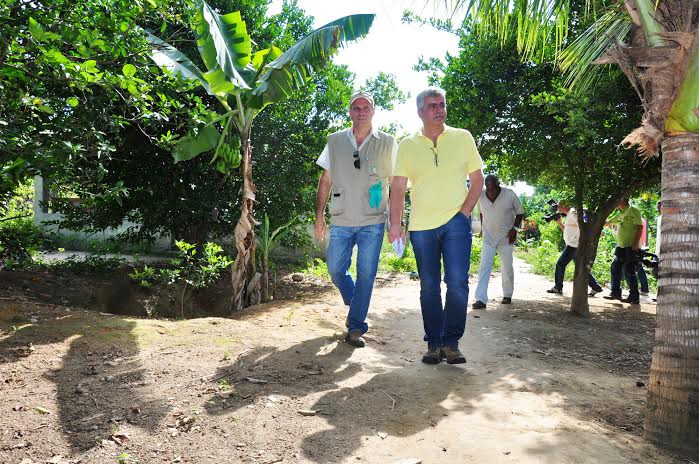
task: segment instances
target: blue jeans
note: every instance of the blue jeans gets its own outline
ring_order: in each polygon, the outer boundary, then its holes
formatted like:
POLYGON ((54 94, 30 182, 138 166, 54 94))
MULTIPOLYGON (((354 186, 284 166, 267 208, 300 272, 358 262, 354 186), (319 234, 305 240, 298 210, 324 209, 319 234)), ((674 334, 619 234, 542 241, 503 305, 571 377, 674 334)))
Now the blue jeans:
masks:
POLYGON ((384 236, 384 223, 357 227, 353 227, 330 225, 330 241, 327 253, 327 260, 328 270, 332 281, 339 290, 345 304, 350 306, 348 318, 349 331, 358 330, 365 334, 368 330, 366 320, 384 236), (352 253, 355 244, 358 249, 356 270, 357 274, 356 283, 348 271, 351 263, 352 253))
POLYGON ((648 293, 649 291, 649 286, 646 273, 642 265, 638 264, 636 267, 637 278, 641 292, 648 293))
MULTIPOLYGON (((555 288, 562 291, 565 272, 566 267, 571 261, 575 262, 577 248, 566 245, 556 264, 555 273, 555 288)), ((600 285, 595 278, 590 272, 588 279, 588 284, 594 291, 599 292, 603 291, 600 285)))
POLYGON ((622 278, 625 278, 629 288, 629 293, 628 300, 638 303, 639 299, 639 292, 635 264, 633 258, 631 247, 623 248, 618 247, 615 251, 615 256, 611 264, 611 296, 621 297, 622 293, 621 284, 622 278))
POLYGON ((471 220, 459 212, 445 224, 435 229, 416 231, 411 232, 410 237, 416 259, 420 281, 420 301, 426 338, 429 348, 447 346, 456 347, 465 330, 468 296, 468 273, 470 265, 471 241, 471 220), (442 259, 444 264, 444 280, 447 286, 446 298, 443 307, 441 293, 441 265, 442 259))

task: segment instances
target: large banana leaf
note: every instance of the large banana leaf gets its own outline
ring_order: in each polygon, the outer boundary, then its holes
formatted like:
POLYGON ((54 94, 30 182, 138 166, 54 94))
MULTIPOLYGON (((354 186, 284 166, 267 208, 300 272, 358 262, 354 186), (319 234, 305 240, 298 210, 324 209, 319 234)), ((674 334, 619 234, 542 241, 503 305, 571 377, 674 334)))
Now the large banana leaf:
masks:
POLYGON ((204 87, 209 94, 213 94, 212 90, 203 73, 189 58, 170 44, 166 42, 144 29, 140 30, 145 34, 147 42, 152 46, 150 56, 153 61, 159 66, 167 69, 173 73, 189 80, 196 80, 204 87))
POLYGON ((182 161, 190 160, 200 154, 215 148, 221 136, 218 130, 211 124, 200 129, 196 135, 189 135, 179 140, 173 149, 172 155, 176 163, 182 161))
POLYGON ((358 39, 366 35, 374 20, 374 14, 360 14, 347 16, 320 27, 299 41, 266 66, 265 70, 259 79, 253 94, 262 97, 265 104, 281 100, 305 85, 310 77, 313 70, 321 66, 329 60, 337 48, 345 42, 358 39))
POLYGON ((205 2, 203 1, 197 5, 197 9, 192 21, 200 53, 205 64, 210 71, 214 71, 218 67, 228 76, 232 84, 243 89, 251 89, 239 72, 251 67, 250 63, 250 57, 252 49, 252 43, 246 29, 246 25, 239 12, 230 13, 225 15, 219 15, 205 2))

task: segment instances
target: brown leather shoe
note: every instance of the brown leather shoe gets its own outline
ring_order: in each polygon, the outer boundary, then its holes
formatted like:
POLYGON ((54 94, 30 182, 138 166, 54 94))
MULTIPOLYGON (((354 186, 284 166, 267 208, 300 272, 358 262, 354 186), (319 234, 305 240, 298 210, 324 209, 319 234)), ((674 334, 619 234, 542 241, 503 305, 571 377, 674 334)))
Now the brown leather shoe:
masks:
POLYGON ((349 344, 355 347, 365 347, 365 341, 362 336, 362 332, 358 330, 351 330, 347 335, 345 339, 349 344))
POLYGON ((466 363, 466 359, 460 350, 456 347, 445 346, 441 348, 440 353, 445 357, 448 364, 459 364, 466 363))
POLYGON ((436 347, 428 347, 427 351, 422 358, 422 362, 428 364, 441 364, 441 352, 440 348, 436 347))

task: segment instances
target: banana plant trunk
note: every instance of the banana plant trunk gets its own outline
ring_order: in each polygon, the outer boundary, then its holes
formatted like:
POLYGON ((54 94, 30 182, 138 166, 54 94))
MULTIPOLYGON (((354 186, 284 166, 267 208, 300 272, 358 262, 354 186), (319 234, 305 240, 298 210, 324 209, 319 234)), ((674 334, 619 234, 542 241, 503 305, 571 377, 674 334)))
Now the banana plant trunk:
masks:
POLYGON ((267 257, 262 258, 261 296, 261 302, 269 302, 269 261, 267 257))
POLYGON ((260 288, 260 282, 261 274, 256 272, 255 251, 256 245, 254 231, 255 222, 253 216, 256 188, 253 183, 252 172, 252 147, 250 141, 251 128, 247 127, 241 134, 241 172, 243 180, 241 191, 241 211, 239 220, 234 230, 234 236, 237 253, 232 269, 232 312, 243 310, 246 307, 260 303, 261 299, 260 288))
POLYGON ((647 402, 647 411, 644 425, 646 436, 652 441, 674 449, 694 460, 699 460, 699 133, 685 133, 665 138, 662 144, 663 161, 662 176, 662 225, 660 255, 656 339, 651 368, 647 402))

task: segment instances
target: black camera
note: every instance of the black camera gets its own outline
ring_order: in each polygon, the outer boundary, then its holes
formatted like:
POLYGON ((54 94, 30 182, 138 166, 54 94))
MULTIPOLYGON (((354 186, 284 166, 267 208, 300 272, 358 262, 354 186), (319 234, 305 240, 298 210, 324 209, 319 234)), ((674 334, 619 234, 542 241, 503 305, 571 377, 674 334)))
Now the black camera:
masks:
POLYGON ((657 278, 658 276, 657 271, 658 269, 659 259, 657 255, 648 251, 647 249, 639 249, 636 253, 635 260, 635 264, 637 268, 643 266, 651 270, 652 275, 657 278))
POLYGON ((563 213, 558 211, 558 203, 555 199, 551 199, 547 201, 547 208, 550 213, 542 218, 547 222, 556 221, 561 218, 567 216, 563 213))

